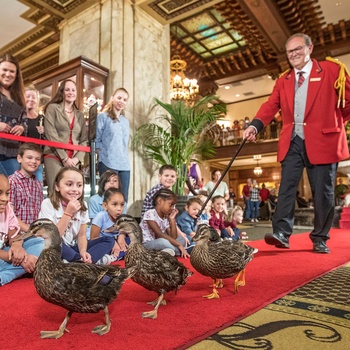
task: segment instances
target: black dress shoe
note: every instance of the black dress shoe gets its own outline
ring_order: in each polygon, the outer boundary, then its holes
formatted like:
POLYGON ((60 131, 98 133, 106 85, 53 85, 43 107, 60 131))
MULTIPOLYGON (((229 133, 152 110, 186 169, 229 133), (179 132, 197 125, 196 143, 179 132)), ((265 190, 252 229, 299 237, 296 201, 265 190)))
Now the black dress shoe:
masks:
POLYGON ((278 248, 289 248, 289 237, 287 237, 282 233, 269 233, 265 235, 265 242, 270 245, 273 245, 278 248))
POLYGON ((313 252, 317 253, 321 253, 326 254, 330 253, 330 249, 327 246, 325 242, 321 241, 319 242, 314 242, 313 247, 313 252))

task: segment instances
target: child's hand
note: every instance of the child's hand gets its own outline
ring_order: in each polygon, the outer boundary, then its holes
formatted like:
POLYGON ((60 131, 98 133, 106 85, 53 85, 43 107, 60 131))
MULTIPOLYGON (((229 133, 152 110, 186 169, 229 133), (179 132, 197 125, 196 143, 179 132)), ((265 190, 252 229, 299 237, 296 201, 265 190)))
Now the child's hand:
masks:
POLYGON ((73 199, 69 201, 65 210, 66 213, 69 214, 73 215, 78 212, 81 208, 81 205, 78 199, 73 199))
POLYGON ((8 252, 9 254, 9 259, 15 267, 16 266, 20 266, 25 259, 27 258, 27 254, 25 250, 22 246, 21 244, 17 244, 17 242, 13 242, 8 252))
POLYGON ((172 210, 169 216, 169 219, 175 219, 176 215, 178 214, 178 210, 174 207, 173 209, 172 207, 172 210))
POLYGON ((37 261, 37 257, 34 255, 29 254, 24 260, 21 264, 21 265, 27 273, 33 273, 35 268, 35 265, 37 261))
POLYGON ((182 257, 186 259, 190 257, 190 256, 182 245, 181 245, 177 248, 180 250, 181 256, 182 257))
POLYGON ((84 251, 79 253, 81 254, 80 255, 83 261, 83 262, 88 263, 92 263, 91 255, 88 252, 84 251))
POLYGON ((117 239, 117 245, 119 245, 120 251, 124 251, 124 253, 127 249, 127 245, 125 240, 125 236, 124 234, 120 234, 117 239))
POLYGON ((113 247, 112 250, 112 252, 111 253, 115 256, 113 257, 118 257, 120 253, 121 249, 118 243, 116 242, 113 247))

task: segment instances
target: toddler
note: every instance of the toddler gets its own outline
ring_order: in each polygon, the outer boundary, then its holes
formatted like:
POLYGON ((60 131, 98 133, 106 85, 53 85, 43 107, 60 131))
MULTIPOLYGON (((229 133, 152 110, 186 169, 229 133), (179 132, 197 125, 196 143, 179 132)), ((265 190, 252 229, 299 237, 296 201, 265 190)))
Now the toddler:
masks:
POLYGON ((237 228, 237 224, 241 224, 243 221, 244 212, 242 208, 240 206, 236 205, 236 206, 232 208, 229 212, 224 224, 229 234, 233 240, 246 239, 248 239, 246 232, 240 232, 239 228, 237 228))

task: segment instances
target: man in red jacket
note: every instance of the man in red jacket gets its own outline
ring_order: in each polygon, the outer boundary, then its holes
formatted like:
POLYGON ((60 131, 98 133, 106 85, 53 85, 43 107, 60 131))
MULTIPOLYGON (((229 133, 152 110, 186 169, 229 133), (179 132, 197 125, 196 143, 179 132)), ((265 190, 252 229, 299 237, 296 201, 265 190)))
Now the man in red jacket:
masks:
POLYGON ((261 129, 273 119, 277 112, 281 111, 283 125, 278 146, 278 159, 282 166, 282 175, 278 202, 273 221, 273 232, 265 236, 266 243, 281 248, 289 248, 289 238, 293 231, 295 202, 297 189, 304 168, 306 168, 313 196, 315 213, 314 220, 314 228, 310 234, 314 253, 329 253, 330 251, 326 244, 334 215, 334 187, 338 162, 349 157, 349 153, 344 126, 344 122, 350 119, 350 86, 349 73, 344 65, 338 61, 331 59, 319 62, 310 58, 313 49, 313 45, 310 37, 304 34, 299 33, 290 37, 286 44, 286 51, 289 62, 292 68, 283 74, 277 79, 272 93, 267 102, 262 105, 251 124, 243 133, 243 137, 250 141, 255 141, 256 135, 261 129))

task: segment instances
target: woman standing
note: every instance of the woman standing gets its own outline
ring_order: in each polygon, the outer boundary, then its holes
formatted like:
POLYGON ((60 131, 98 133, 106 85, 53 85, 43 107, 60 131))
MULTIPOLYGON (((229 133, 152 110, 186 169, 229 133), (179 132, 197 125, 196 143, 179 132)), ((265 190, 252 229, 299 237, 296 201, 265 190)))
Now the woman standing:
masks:
MULTIPOLYGON (((0 56, 0 132, 16 135, 16 136, 25 135, 27 130, 27 119, 25 113, 25 108, 24 89, 22 77, 18 63, 12 55, 4 54, 0 56)), ((17 155, 19 146, 19 142, 5 139, 0 139, 0 173, 4 174, 7 176, 12 175, 15 171, 20 169, 20 166, 17 160, 17 155)))
POLYGON ((120 181, 123 194, 127 203, 128 199, 128 193, 130 178, 130 165, 128 153, 128 147, 130 131, 129 122, 122 113, 127 103, 129 96, 128 92, 123 88, 117 88, 114 92, 110 100, 102 111, 97 117, 96 142, 96 148, 98 151, 99 159, 98 168, 100 176, 107 170, 113 170, 118 174, 120 181))
MULTIPOLYGON (((221 171, 219 170, 214 170, 212 173, 212 181, 208 181, 202 188, 201 190, 207 192, 208 196, 211 193, 214 188, 221 177, 221 171)), ((215 191, 212 196, 218 196, 218 195, 222 196, 225 200, 225 201, 229 200, 229 190, 227 185, 226 182, 222 181, 219 185, 215 191)))
MULTIPOLYGON (((38 113, 39 98, 39 94, 37 90, 32 86, 25 87, 26 114, 27 116, 28 127, 27 136, 29 137, 42 139, 44 132, 43 119, 43 115, 38 113)), ((38 169, 35 173, 36 179, 43 182, 43 168, 42 163, 38 169)))
MULTIPOLYGON (((60 85, 55 96, 49 101, 44 110, 45 117, 44 122, 45 129, 44 133, 47 140, 52 141, 75 145, 86 146, 88 142, 86 125, 83 113, 79 111, 75 103, 77 94, 75 81, 66 78, 60 85)), ((78 167, 79 163, 84 159, 85 152, 69 150, 45 146, 44 151, 44 158, 45 172, 48 188, 48 192, 52 193, 55 178, 57 174, 62 167, 78 167)))

